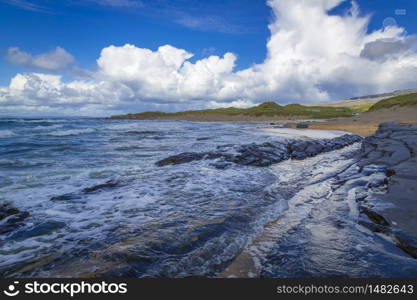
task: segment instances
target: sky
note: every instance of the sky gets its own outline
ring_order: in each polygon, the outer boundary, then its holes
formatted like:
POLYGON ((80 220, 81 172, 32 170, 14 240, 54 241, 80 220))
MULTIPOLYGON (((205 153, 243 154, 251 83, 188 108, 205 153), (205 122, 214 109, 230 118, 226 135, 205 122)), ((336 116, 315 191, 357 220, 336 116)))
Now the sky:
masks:
POLYGON ((114 114, 153 110, 172 111, 234 106, 247 107, 267 101, 275 101, 281 104, 296 103, 317 103, 408 88, 417 88, 417 2, 413 0, 384 1, 380 0, 358 0, 354 1, 334 0, 213 0, 209 1, 191 0, 0 0, 0 116, 106 116, 114 114))

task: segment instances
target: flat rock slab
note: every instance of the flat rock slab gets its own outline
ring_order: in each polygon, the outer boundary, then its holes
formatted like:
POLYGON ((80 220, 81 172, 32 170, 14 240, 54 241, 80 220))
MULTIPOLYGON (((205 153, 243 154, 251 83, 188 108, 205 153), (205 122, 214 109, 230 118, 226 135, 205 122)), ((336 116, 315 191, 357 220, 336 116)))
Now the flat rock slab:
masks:
POLYGON ((399 124, 389 123, 387 124, 382 124, 375 135, 365 139, 362 148, 364 156, 359 163, 362 167, 373 164, 386 166, 389 179, 387 182, 387 193, 374 195, 374 196, 393 205, 384 209, 381 214, 399 229, 412 234, 417 234, 417 130, 417 126, 400 126, 399 124))

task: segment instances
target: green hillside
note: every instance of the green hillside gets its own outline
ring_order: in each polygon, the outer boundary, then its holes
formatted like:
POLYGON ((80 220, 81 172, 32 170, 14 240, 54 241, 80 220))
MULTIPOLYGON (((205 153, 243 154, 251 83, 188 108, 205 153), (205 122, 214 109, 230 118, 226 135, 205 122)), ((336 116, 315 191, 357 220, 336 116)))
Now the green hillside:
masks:
POLYGON ((355 111, 348 108, 340 107, 312 106, 305 106, 298 104, 291 104, 284 106, 282 106, 274 102, 266 102, 256 106, 247 109, 233 107, 201 110, 193 110, 171 113, 166 113, 157 111, 113 116, 110 118, 117 119, 160 119, 181 118, 181 116, 187 116, 191 115, 198 116, 222 115, 229 116, 250 116, 254 117, 263 116, 267 116, 271 117, 276 116, 300 116, 308 118, 316 118, 318 119, 323 118, 346 117, 352 116, 355 111))
POLYGON ((417 93, 412 93, 412 94, 396 96, 394 97, 385 99, 380 101, 376 103, 372 106, 370 107, 369 111, 374 111, 382 109, 388 109, 394 107, 414 106, 417 107, 417 93))

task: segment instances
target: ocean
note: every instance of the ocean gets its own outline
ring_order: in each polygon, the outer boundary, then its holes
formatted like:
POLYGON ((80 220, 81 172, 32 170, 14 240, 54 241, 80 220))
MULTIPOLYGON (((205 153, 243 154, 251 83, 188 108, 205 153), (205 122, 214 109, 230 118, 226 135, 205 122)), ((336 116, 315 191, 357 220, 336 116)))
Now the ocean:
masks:
MULTIPOLYGON (((20 213, 0 220, 0 275, 8 277, 30 276, 45 277, 140 277, 237 276, 228 267, 232 265, 247 269, 245 276, 281 277, 304 276, 416 276, 417 264, 389 241, 362 228, 357 224, 355 204, 332 190, 333 179, 346 170, 354 170, 354 155, 360 148, 359 143, 334 151, 299 161, 288 160, 268 167, 258 167, 233 164, 225 168, 217 168, 211 160, 198 160, 183 164, 158 167, 155 163, 169 156, 184 152, 207 152, 220 147, 285 141, 289 139, 324 138, 320 135, 306 137, 286 129, 276 130, 265 124, 243 123, 199 123, 195 122, 86 119, 15 119, 0 119, 0 204, 18 209, 20 213), (241 255, 249 255, 254 263, 250 266, 238 266, 241 255)), ((341 133, 329 132, 323 137, 334 137, 341 133)), ((382 176, 376 170, 370 176, 382 176)), ((343 195, 349 195, 350 186, 343 195)))

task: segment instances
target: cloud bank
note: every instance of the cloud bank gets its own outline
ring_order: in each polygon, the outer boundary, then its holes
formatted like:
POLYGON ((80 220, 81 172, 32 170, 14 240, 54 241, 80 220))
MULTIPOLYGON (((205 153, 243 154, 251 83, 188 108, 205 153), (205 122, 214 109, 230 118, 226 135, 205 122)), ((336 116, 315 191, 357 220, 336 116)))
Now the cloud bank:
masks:
MULTIPOLYGON (((368 33, 369 16, 362 16, 356 3, 352 2, 350 10, 344 15, 331 15, 329 11, 341 4, 344 0, 271 0, 267 2, 274 14, 273 22, 269 26, 271 36, 267 43, 267 56, 263 62, 241 71, 233 71, 237 57, 234 53, 226 53, 222 56, 213 55, 193 63, 189 60, 193 55, 187 51, 170 45, 161 46, 154 51, 127 44, 123 46, 111 46, 103 48, 97 61, 97 70, 91 76, 91 80, 77 80, 65 83, 60 76, 35 73, 18 74, 11 81, 9 86, 0 88, 0 103, 3 111, 16 112, 33 111, 37 113, 102 114, 158 109, 168 110, 228 106, 249 106, 260 102, 273 100, 283 103, 295 102, 310 103, 340 99, 352 96, 384 92, 404 88, 417 87, 417 68, 416 37, 408 35, 402 27, 390 26, 368 33)), ((15 47, 11 56, 17 64, 33 64, 37 57, 27 56, 15 47)))

